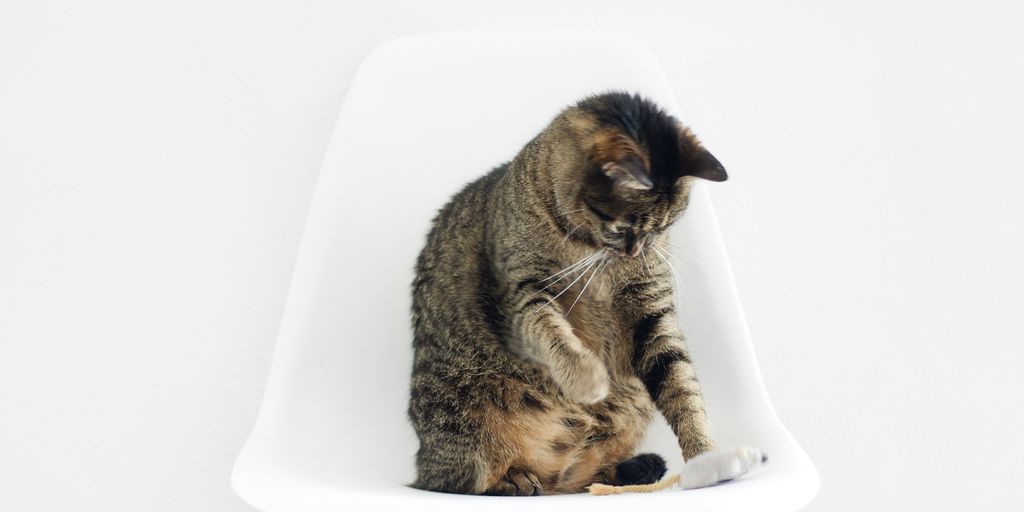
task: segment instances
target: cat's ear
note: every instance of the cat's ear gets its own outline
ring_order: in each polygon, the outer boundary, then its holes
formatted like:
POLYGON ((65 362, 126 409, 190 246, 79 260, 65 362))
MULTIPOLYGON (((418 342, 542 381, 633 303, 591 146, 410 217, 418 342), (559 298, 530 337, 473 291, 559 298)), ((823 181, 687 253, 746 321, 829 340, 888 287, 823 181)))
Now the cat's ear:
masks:
POLYGON ((684 165, 683 176, 692 176, 703 179, 716 182, 722 182, 727 180, 728 176, 724 166, 709 152, 701 147, 695 156, 687 161, 684 165))
POLYGON ((653 186, 646 153, 630 138, 620 133, 612 131, 605 131, 597 134, 594 139, 591 148, 590 158, 600 169, 603 174, 612 181, 614 188, 621 190, 650 190, 653 186))
POLYGON ((707 151, 689 128, 679 122, 678 126, 679 141, 682 158, 682 167, 679 171, 679 176, 691 176, 711 181, 718 182, 726 181, 728 177, 723 165, 711 153, 707 151))
POLYGON ((613 181, 614 185, 618 187, 635 190, 649 190, 653 187, 653 183, 649 174, 642 160, 635 155, 629 154, 617 160, 613 161, 608 161, 602 164, 601 168, 604 174, 613 181))

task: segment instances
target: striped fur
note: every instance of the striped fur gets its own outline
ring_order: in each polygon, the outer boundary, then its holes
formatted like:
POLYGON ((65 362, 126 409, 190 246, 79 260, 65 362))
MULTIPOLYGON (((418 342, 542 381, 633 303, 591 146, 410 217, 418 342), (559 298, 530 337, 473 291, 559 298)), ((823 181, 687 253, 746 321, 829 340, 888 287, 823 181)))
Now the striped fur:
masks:
POLYGON ((676 432, 686 458, 712 449, 696 374, 675 318, 672 271, 664 258, 667 228, 684 212, 693 178, 724 181, 726 172, 685 127, 646 100, 620 92, 590 97, 562 112, 510 162, 468 185, 440 210, 417 262, 413 291, 414 360, 409 415, 420 441, 415 488, 457 493, 530 495, 580 492, 592 482, 617 483, 615 466, 632 457, 655 408, 665 416, 676 432))

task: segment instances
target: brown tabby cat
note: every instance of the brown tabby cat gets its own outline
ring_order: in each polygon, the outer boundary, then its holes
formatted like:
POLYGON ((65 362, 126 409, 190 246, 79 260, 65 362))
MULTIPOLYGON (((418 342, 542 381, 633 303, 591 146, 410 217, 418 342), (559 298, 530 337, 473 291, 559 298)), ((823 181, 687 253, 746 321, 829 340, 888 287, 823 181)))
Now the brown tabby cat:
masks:
POLYGON ((610 93, 590 97, 563 111, 511 161, 466 186, 438 214, 418 261, 413 289, 414 358, 409 415, 420 440, 415 488, 471 494, 530 495, 580 492, 593 482, 624 484, 653 482, 665 473, 665 462, 656 455, 633 456, 656 406, 672 427, 686 459, 713 448, 696 375, 676 320, 671 269, 665 254, 666 229, 684 212, 694 178, 724 182, 727 172, 685 126, 650 102, 636 95, 610 93))

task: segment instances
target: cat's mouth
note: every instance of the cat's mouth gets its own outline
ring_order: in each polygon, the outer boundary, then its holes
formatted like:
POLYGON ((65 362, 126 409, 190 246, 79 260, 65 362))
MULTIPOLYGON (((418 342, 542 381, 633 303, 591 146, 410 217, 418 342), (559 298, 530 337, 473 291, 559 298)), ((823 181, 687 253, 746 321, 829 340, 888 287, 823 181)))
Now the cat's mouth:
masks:
POLYGON ((637 257, 643 250, 648 241, 648 237, 645 233, 632 229, 627 229, 624 235, 621 246, 619 249, 624 255, 631 257, 637 257))
POLYGON ((635 258, 639 256, 644 250, 648 243, 646 237, 623 240, 618 240, 606 244, 606 248, 625 257, 635 258))

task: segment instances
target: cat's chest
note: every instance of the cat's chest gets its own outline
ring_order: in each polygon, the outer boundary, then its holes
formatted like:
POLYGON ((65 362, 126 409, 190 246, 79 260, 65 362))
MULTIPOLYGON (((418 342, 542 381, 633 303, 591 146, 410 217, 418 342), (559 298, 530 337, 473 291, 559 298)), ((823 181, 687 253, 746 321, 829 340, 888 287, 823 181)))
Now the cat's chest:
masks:
POLYGON ((591 283, 583 295, 571 292, 562 295, 571 295, 569 300, 561 303, 563 311, 567 311, 566 318, 576 335, 585 346, 602 357, 610 367, 617 366, 616 362, 622 359, 621 352, 627 344, 623 341, 624 331, 612 309, 613 303, 610 283, 604 281, 596 282, 591 283))

